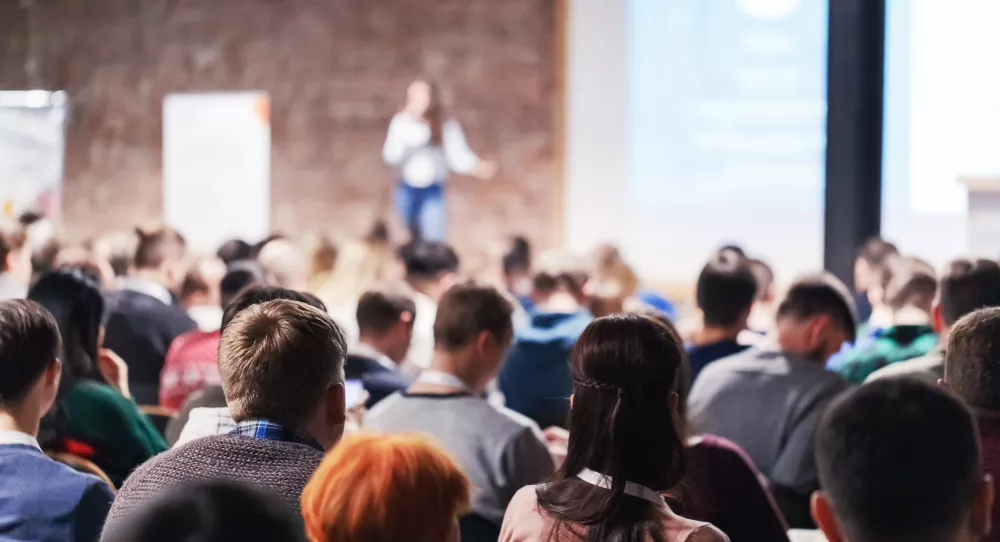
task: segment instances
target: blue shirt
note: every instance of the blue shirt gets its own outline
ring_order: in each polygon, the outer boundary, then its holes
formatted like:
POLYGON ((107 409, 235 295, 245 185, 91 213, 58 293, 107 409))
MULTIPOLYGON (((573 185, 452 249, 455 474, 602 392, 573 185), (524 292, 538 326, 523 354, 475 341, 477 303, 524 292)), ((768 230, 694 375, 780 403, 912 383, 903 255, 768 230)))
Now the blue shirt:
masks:
POLYGON ((569 408, 569 397, 572 393, 572 379, 569 356, 579 336, 592 319, 592 315, 584 309, 571 313, 556 313, 537 310, 530 312, 528 323, 515 330, 515 339, 498 377, 498 384, 505 397, 507 407, 532 419, 542 427, 554 425, 566 426, 569 408))
POLYGON ((109 487, 97 477, 78 472, 67 466, 53 461, 33 446, 20 444, 0 444, 0 540, 54 542, 70 541, 83 542, 97 541, 114 497, 109 487))
POLYGON ((238 422, 235 427, 228 435, 234 436, 293 443, 302 444, 322 451, 323 449, 315 439, 306 435, 300 435, 288 429, 282 425, 265 419, 252 419, 238 422))

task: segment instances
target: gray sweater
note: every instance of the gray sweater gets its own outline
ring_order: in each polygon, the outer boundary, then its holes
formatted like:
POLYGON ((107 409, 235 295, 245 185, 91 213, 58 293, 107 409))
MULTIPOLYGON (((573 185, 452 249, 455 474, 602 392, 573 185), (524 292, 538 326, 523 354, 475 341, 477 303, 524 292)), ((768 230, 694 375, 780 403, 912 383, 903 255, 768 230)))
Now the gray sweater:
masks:
POLYGON ((298 511, 301 492, 323 457, 323 452, 301 444, 224 435, 200 439, 153 457, 131 474, 118 493, 104 529, 105 536, 127 517, 130 511, 164 490, 190 481, 210 479, 221 479, 245 483, 278 494, 298 511))

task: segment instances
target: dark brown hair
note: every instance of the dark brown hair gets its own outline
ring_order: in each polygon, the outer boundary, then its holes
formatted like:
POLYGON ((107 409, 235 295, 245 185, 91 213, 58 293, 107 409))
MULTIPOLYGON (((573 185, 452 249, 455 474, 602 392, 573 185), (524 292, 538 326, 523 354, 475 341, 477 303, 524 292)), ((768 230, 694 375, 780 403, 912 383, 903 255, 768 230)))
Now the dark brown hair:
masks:
POLYGON ((918 258, 910 257, 893 258, 886 268, 892 274, 892 278, 885 286, 885 303, 891 308, 897 310, 907 306, 913 306, 918 307, 926 311, 930 311, 937 289, 937 281, 933 267, 918 258))
POLYGON ((411 317, 409 321, 412 323, 416 313, 415 303, 410 295, 404 290, 397 288, 379 288, 364 293, 358 302, 356 315, 359 331, 362 335, 382 336, 400 321, 404 313, 409 313, 411 317))
POLYGON ((962 317, 978 309, 1000 306, 1000 265, 993 261, 984 259, 972 260, 961 259, 950 263, 940 279, 939 292, 941 315, 945 325, 951 326, 962 317))
POLYGON ((853 342, 856 336, 857 318, 856 308, 848 290, 835 276, 825 272, 800 278, 791 286, 779 306, 777 312, 777 318, 791 317, 799 320, 823 314, 828 315, 835 325, 839 326, 847 335, 849 341, 853 342))
POLYGON ((446 349, 456 349, 468 345, 480 332, 487 331, 499 340, 510 335, 513 329, 511 317, 514 309, 504 296, 493 287, 475 285, 470 283, 457 285, 448 290, 440 299, 433 328, 435 344, 446 349))
POLYGON ((557 521, 551 536, 567 532, 574 533, 580 540, 638 542, 651 538, 657 542, 668 540, 662 529, 662 509, 653 503, 624 494, 626 482, 638 483, 661 493, 673 488, 681 481, 684 471, 684 448, 680 424, 670 404, 671 394, 677 391, 683 352, 681 341, 670 329, 649 318, 633 314, 619 314, 595 320, 584 331, 577 342, 571 357, 574 382, 574 402, 570 417, 570 438, 565 462, 549 484, 537 488, 539 508, 557 521), (577 476, 585 467, 612 478, 612 488, 608 490, 580 481, 577 476))
POLYGON ((0 408, 7 402, 17 402, 24 398, 27 393, 47 368, 58 358, 60 347, 60 336, 57 323, 51 314, 42 306, 34 301, 24 300, 0 301, 0 408))

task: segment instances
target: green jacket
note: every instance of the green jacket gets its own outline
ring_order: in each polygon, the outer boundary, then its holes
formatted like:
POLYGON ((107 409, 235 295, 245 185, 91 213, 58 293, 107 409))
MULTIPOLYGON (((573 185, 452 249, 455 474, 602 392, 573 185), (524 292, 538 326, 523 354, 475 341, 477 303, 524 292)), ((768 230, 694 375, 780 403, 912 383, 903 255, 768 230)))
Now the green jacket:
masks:
POLYGON ((68 436, 94 449, 94 455, 90 459, 105 471, 118 487, 131 471, 151 457, 168 449, 162 436, 134 402, 106 384, 85 380, 74 385, 62 400, 68 419, 68 436))
POLYGON ((845 352, 835 371, 850 383, 861 384, 872 372, 895 363, 926 355, 939 345, 938 335, 931 326, 919 325, 902 325, 887 328, 881 331, 873 341, 845 352))

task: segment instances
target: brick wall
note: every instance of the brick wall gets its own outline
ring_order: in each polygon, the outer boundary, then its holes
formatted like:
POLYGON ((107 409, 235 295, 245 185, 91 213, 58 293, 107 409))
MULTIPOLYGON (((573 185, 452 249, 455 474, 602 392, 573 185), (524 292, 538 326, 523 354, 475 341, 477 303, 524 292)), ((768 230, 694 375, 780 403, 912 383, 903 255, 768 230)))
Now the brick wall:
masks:
POLYGON ((45 88, 67 90, 72 106, 67 145, 64 214, 72 236, 81 237, 159 216, 161 208, 161 113, 163 96, 173 91, 265 89, 272 98, 272 225, 291 234, 317 229, 355 235, 390 207, 391 171, 381 162, 380 149, 389 118, 400 105, 407 82, 417 74, 428 73, 439 79, 454 98, 453 112, 463 124, 474 149, 501 162, 501 175, 489 184, 455 177, 449 191, 452 240, 467 251, 505 233, 528 232, 541 244, 551 243, 555 230, 556 169, 554 164, 555 64, 555 1, 547 0, 26 0, 0 0, 0 89, 45 88))

